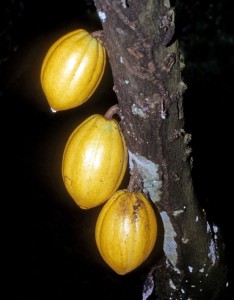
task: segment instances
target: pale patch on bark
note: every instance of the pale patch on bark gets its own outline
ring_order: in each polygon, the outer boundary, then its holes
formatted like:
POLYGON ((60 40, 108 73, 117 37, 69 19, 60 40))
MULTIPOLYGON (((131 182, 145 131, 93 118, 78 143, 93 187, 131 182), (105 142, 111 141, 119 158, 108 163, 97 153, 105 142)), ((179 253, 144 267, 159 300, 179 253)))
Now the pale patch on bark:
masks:
POLYGON ((199 272, 204 273, 204 268, 201 268, 199 271, 199 272))
POLYGON ((168 215, 165 211, 164 211, 160 213, 163 222, 164 228, 164 240, 163 247, 165 254, 174 267, 176 268, 177 263, 178 259, 177 250, 177 244, 175 240, 175 238, 177 235, 175 231, 168 215))
POLYGON ((101 11, 98 11, 98 15, 101 22, 104 23, 106 19, 106 16, 105 12, 101 11))
POLYGON ((142 109, 142 108, 137 107, 136 104, 133 104, 132 107, 132 112, 134 115, 138 115, 143 118, 147 118, 147 114, 144 113, 142 109))
POLYGON ((181 210, 177 210, 172 213, 174 215, 172 216, 177 216, 184 212, 184 209, 179 209, 181 210))
POLYGON ((183 236, 182 238, 182 242, 185 244, 187 244, 189 240, 189 239, 183 236))
POLYGON ((151 295, 154 289, 154 279, 151 271, 149 274, 148 274, 143 287, 142 300, 147 300, 151 295))
POLYGON ((167 6, 165 7, 170 8, 170 0, 164 0, 164 6, 167 6))
MULTIPOLYGON (((211 260, 213 266, 216 263, 217 257, 216 249, 217 247, 215 240, 212 236, 211 238, 209 247, 209 251, 208 256, 211 260)), ((208 234, 212 234, 211 228, 209 223, 207 221, 207 232, 208 234)), ((214 233, 216 230, 216 233, 218 229, 217 229, 213 227, 214 233)))
POLYGON ((176 290, 176 286, 175 285, 171 279, 169 279, 169 284, 172 289, 176 290))
POLYGON ((125 0, 121 0, 122 7, 124 8, 124 9, 128 7, 127 5, 127 1, 125 0))
POLYGON ((134 168, 140 174, 141 174, 143 185, 143 191, 144 193, 149 195, 153 203, 158 203, 161 199, 161 195, 162 181, 160 180, 159 173, 159 166, 142 156, 137 154, 133 154, 131 151, 127 151, 129 152, 129 167, 131 172, 134 172, 134 168))
POLYGON ((211 260, 212 261, 212 265, 214 265, 216 261, 216 246, 214 241, 213 240, 212 238, 209 246, 209 251, 208 256, 211 260))
POLYGON ((189 266, 188 265, 189 272, 193 272, 193 267, 189 266))

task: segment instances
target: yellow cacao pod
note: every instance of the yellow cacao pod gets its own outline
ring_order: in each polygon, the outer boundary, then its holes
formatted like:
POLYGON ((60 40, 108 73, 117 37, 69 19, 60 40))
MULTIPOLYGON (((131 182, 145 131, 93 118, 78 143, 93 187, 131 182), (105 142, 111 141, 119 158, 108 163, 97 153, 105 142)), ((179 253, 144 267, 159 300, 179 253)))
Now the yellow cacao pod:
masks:
POLYGON ((58 39, 49 49, 43 61, 41 69, 41 85, 48 102, 51 108, 56 111, 64 110, 76 107, 87 101, 92 95, 98 86, 103 75, 106 63, 106 51, 99 39, 95 38, 85 30, 81 29, 78 29, 67 34, 58 39))
POLYGON ((68 192, 78 205, 83 209, 88 209, 99 205, 106 201, 116 192, 122 181, 127 168, 128 158, 127 150, 125 140, 119 125, 115 119, 108 119, 101 115, 96 114, 89 117, 76 128, 68 139, 63 155, 62 166, 62 174, 64 183, 68 192))
POLYGON ((99 251, 105 262, 117 273, 121 275, 125 275, 140 266, 149 256, 155 244, 157 235, 157 223, 155 214, 153 209, 147 198, 140 192, 129 192, 126 190, 119 190, 104 204, 99 215, 96 223, 95 234, 96 243, 99 251))

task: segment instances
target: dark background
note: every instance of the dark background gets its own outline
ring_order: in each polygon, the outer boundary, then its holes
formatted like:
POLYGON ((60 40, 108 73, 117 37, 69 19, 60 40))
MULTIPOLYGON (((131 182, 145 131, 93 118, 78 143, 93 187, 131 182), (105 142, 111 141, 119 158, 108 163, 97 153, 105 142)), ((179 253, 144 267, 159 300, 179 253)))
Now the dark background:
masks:
MULTIPOLYGON (((89 115, 95 113, 103 113, 117 101, 112 89, 113 83, 109 64, 105 72, 104 78, 92 99, 78 108, 53 114, 50 110, 40 85, 40 69, 42 61, 50 45, 61 35, 78 28, 84 28, 90 32, 102 29, 92 1, 18 0, 7 0, 0 3, 0 68, 1 125, 3 178, 2 211, 4 221, 3 230, 7 238, 4 244, 7 254, 3 259, 7 267, 3 277, 7 279, 7 295, 4 299, 34 300, 45 299, 120 299, 141 299, 142 286, 153 257, 139 269, 125 276, 118 276, 104 264, 97 250, 94 238, 94 227, 100 207, 87 211, 80 210, 65 190, 61 176, 61 160, 64 146, 72 130, 89 115)), ((202 207, 206 210, 209 220, 218 226, 221 232, 226 249, 226 258, 229 269, 228 280, 229 286, 221 299, 231 299, 231 287, 233 279, 232 213, 231 166, 232 136, 231 129, 233 93, 234 42, 232 10, 228 1, 171 1, 177 6, 176 21, 176 34, 179 39, 186 66, 183 72, 184 80, 188 86, 184 99, 186 123, 186 131, 192 133, 193 138, 192 142, 194 165, 193 172, 195 191, 202 207)))

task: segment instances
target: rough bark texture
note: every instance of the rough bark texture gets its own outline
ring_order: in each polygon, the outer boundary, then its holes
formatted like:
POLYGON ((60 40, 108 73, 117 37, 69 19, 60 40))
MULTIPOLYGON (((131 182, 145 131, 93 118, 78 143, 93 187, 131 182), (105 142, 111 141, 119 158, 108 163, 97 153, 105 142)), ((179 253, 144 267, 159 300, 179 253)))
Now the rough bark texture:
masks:
POLYGON ((121 124, 126 138, 129 151, 129 165, 131 174, 139 174, 134 188, 143 190, 157 207, 162 223, 163 242, 162 244, 163 254, 152 268, 146 280, 143 292, 143 299, 147 299, 152 292, 156 299, 217 299, 225 284, 226 269, 223 260, 223 246, 219 234, 218 228, 208 223, 205 212, 200 208, 194 194, 191 175, 192 159, 189 143, 192 136, 184 131, 183 94, 187 87, 181 77, 181 70, 184 65, 180 58, 178 43, 173 37, 174 29, 174 10, 170 6, 169 0, 116 1, 100 0, 94 0, 103 27, 106 47, 114 79, 114 90, 117 96, 120 109, 121 124))

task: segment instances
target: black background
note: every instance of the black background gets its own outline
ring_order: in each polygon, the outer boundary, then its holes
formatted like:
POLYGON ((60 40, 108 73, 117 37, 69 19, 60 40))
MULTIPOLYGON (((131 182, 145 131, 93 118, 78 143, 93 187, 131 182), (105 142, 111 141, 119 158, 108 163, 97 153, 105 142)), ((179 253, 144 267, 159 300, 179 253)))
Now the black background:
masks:
MULTIPOLYGON (((69 0, 62 2, 48 0, 35 1, 19 0, 11 1, 1 1, 0 55, 1 95, 1 134, 3 188, 2 199, 3 230, 7 238, 3 245, 8 255, 2 257, 6 266, 7 292, 5 299, 33 300, 42 299, 121 299, 141 299, 142 286, 153 257, 136 271, 124 276, 117 275, 103 263, 97 250, 94 238, 94 227, 100 207, 87 211, 80 210, 66 192, 61 177, 61 160, 64 146, 72 130, 89 115, 95 113, 103 113, 117 101, 112 89, 113 83, 109 64, 105 72, 104 78, 92 99, 80 107, 64 112, 52 113, 42 92, 39 79, 42 60, 51 43, 63 34, 78 28, 84 28, 91 32, 102 28, 91 1, 75 1, 69 0)), ((186 130, 193 135, 192 143, 194 162, 193 174, 196 194, 210 221, 218 226, 226 246, 226 259, 229 267, 228 292, 233 278, 232 213, 231 166, 232 136, 231 129, 233 93, 233 79, 232 72, 234 64, 233 53, 234 44, 230 9, 228 1, 224 1, 220 4, 209 0, 190 3, 177 1, 177 33, 185 59, 186 66, 183 76, 188 88, 185 97, 186 130)), ((227 292, 221 299, 231 299, 227 292)))

